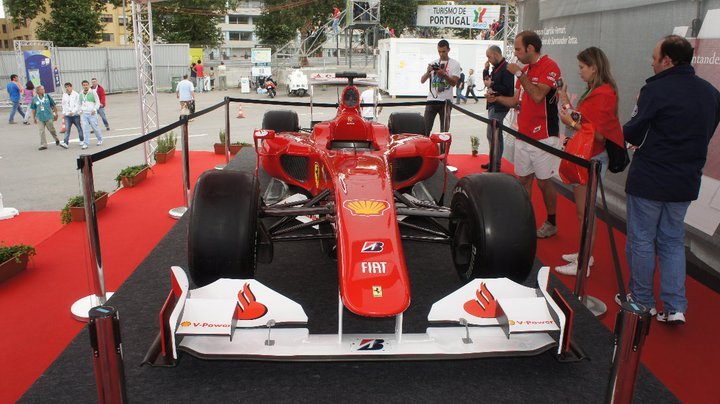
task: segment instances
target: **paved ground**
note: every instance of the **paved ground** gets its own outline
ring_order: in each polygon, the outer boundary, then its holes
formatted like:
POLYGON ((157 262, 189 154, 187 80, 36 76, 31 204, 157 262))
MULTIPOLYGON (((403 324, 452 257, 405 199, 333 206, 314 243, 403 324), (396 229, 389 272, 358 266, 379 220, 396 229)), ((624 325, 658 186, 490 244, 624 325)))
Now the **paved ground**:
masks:
MULTIPOLYGON (((14 207, 21 211, 45 211, 60 210, 70 196, 81 194, 79 172, 76 168, 76 159, 82 154, 89 154, 124 142, 140 134, 140 109, 138 95, 134 93, 108 95, 106 108, 111 130, 103 133, 104 144, 98 147, 92 134, 89 149, 82 151, 74 128, 71 137, 70 149, 66 150, 51 144, 47 150, 38 151, 39 139, 35 125, 8 124, 8 109, 0 109, 0 189, 5 207, 14 207)), ((95 189, 110 191, 116 188, 114 178, 123 167, 144 162, 143 148, 139 146, 98 162, 93 166, 95 189)), ((224 109, 219 109, 190 122, 190 150, 212 150, 212 145, 218 141, 217 132, 224 127, 224 109)), ((452 147, 453 153, 470 153, 470 135, 480 136, 481 142, 480 153, 487 153, 484 124, 455 111, 452 118, 454 141, 452 147)), ((251 104, 245 103, 243 108, 246 119, 236 119, 238 104, 231 104, 231 139, 252 142, 252 129, 260 126, 264 111, 271 109, 269 105, 251 104)), ((235 89, 225 92, 211 92, 197 95, 197 111, 221 101, 224 96, 228 96, 268 100, 267 95, 243 94, 235 89)), ((179 112, 178 104, 174 94, 162 93, 158 95, 160 121, 162 126, 174 122, 179 112)), ((333 86, 315 91, 315 102, 336 102, 339 91, 333 86)), ((310 109, 306 107, 279 107, 298 111, 301 127, 310 127, 310 109)), ((313 108, 314 120, 331 119, 336 111, 330 108, 313 108)), ((380 115, 380 121, 386 123, 388 115, 394 110, 423 112, 423 106, 414 107, 386 108, 380 115)), ((476 104, 472 101, 464 106, 473 112, 485 114, 484 100, 476 104)), ((281 95, 275 99, 309 102, 310 97, 298 98, 281 95)), ((62 123, 58 120, 55 125, 58 132, 62 123)), ((436 120, 435 131, 439 130, 439 124, 436 120)), ((388 96, 384 102, 394 102, 388 96)), ((397 101, 415 100, 403 98, 397 101)))

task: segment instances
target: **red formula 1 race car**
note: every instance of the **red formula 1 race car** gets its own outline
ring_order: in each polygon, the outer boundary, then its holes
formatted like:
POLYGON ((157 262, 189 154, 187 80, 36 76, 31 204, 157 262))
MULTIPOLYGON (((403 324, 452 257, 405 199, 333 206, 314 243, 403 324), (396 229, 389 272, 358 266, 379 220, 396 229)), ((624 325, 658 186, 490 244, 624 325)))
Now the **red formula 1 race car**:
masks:
POLYGON ((466 176, 456 184, 449 208, 434 199, 423 183, 440 169, 447 179, 446 161, 452 138, 449 133, 426 134, 423 116, 413 113, 392 113, 388 126, 364 120, 360 114, 360 95, 352 80, 365 75, 347 73, 336 76, 348 78, 335 119, 315 124, 311 131, 301 131, 296 112, 280 110, 266 112, 261 129, 254 131, 257 155, 256 173, 226 170, 205 172, 197 182, 191 207, 188 246, 189 275, 199 288, 190 291, 186 272, 175 266, 172 271, 173 287, 161 315, 162 356, 172 361, 179 349, 204 358, 333 359, 384 357, 523 355, 544 351, 557 344, 556 332, 564 329, 566 317, 546 291, 548 270, 539 270, 539 290, 517 284, 527 279, 534 262, 536 243, 534 213, 527 194, 516 179, 506 174, 488 173, 466 176), (339 293, 337 334, 312 334, 302 325, 309 320, 302 306, 254 279, 257 262, 268 263, 280 242, 318 239, 325 253, 337 259, 339 293), (411 291, 402 240, 449 244, 455 269, 468 284, 433 304, 427 321, 445 323, 443 327, 429 327, 426 333, 402 333, 403 314, 411 304, 411 291), (342 327, 343 308, 363 317, 396 317, 395 334, 344 334, 342 327), (261 195, 258 175, 261 169, 273 179, 261 195))

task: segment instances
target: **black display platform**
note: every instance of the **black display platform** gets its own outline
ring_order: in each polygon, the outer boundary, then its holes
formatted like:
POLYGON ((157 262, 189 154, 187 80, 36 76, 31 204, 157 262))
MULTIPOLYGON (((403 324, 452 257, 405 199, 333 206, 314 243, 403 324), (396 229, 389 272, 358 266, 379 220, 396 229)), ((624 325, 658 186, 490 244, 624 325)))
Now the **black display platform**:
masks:
MULTIPOLYGON (((575 340, 590 358, 578 363, 559 363, 549 351, 534 357, 401 362, 397 361, 294 363, 245 361, 206 361, 185 354, 175 368, 157 368, 139 365, 158 331, 157 315, 170 288, 169 266, 176 265, 186 268, 187 218, 183 218, 169 232, 109 301, 120 313, 128 398, 130 402, 412 402, 603 402, 609 375, 612 350, 612 334, 573 298, 557 279, 551 276, 550 285, 561 289, 576 308, 575 340)), ((275 249, 275 259, 271 265, 261 265, 258 269, 257 279, 301 304, 309 316, 308 325, 312 333, 335 333, 337 329, 337 271, 335 262, 322 255, 318 242, 295 242, 275 249)), ((404 246, 412 286, 413 300, 404 320, 405 332, 424 332, 430 305, 461 285, 451 263, 448 246, 407 242, 404 246)), ((22 397, 21 402, 93 402, 97 399, 87 327, 22 397)), ((634 402, 655 404, 678 401, 644 366, 640 372, 634 402)), ((393 332, 394 320, 364 319, 345 312, 344 328, 348 332, 393 332)), ((255 160, 251 150, 244 149, 229 165, 234 169, 253 169, 255 160)), ((437 196, 442 184, 441 175, 437 175, 427 183, 437 196)), ((534 274, 527 283, 533 284, 534 274)))

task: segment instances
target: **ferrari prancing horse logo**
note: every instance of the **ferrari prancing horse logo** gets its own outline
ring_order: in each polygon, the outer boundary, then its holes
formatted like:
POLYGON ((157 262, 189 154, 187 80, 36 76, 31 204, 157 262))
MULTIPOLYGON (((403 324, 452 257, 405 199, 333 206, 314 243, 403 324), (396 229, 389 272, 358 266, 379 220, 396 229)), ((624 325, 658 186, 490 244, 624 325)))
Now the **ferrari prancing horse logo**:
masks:
POLYGON ((343 203, 343 205, 346 209, 350 210, 353 215, 360 216, 380 216, 391 206, 387 201, 375 200, 348 200, 343 203))

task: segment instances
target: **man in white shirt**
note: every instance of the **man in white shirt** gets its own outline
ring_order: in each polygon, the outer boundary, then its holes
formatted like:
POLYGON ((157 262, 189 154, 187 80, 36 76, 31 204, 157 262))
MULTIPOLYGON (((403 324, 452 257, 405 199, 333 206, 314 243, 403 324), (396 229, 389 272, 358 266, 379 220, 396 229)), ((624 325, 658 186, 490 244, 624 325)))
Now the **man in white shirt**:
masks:
MULTIPOLYGON (((361 104, 373 104, 382 102, 382 98, 379 92, 377 94, 377 99, 375 102, 375 89, 369 88, 362 92, 360 99, 361 104)), ((368 106, 366 107, 362 107, 361 114, 364 119, 368 121, 375 121, 376 117, 374 111, 374 106, 368 106)), ((377 107, 377 116, 381 113, 383 107, 379 105, 377 107)))
POLYGON ((180 100, 181 115, 189 115, 192 105, 190 105, 194 103, 194 86, 190 80, 188 80, 188 76, 189 75, 185 74, 182 81, 179 82, 176 89, 176 98, 180 100))
POLYGON ((84 144, 84 137, 81 125, 79 94, 73 90, 72 84, 68 82, 64 84, 65 90, 62 97, 62 105, 66 130, 65 132, 64 139, 61 143, 60 146, 67 149, 68 147, 70 134, 72 126, 76 126, 81 145, 84 144))
POLYGON ((103 141, 102 135, 97 117, 98 117, 97 112, 101 106, 99 97, 95 91, 90 88, 90 83, 86 80, 82 81, 83 91, 79 94, 80 108, 80 113, 83 130, 84 140, 82 147, 82 149, 87 149, 89 144, 90 132, 91 128, 94 132, 98 146, 102 145, 103 141))
POLYGON ((448 41, 443 39, 439 41, 437 47, 439 58, 428 64, 426 72, 421 76, 421 83, 424 83, 430 79, 430 88, 424 115, 425 119, 426 135, 432 132, 436 114, 440 116, 440 130, 443 132, 449 131, 450 125, 450 111, 446 109, 446 100, 452 101, 453 95, 453 89, 457 84, 459 79, 461 68, 459 62, 449 57, 449 53, 450 49, 448 41))
POLYGON ((221 61, 219 66, 217 67, 218 73, 217 72, 218 78, 218 90, 223 91, 227 90, 227 77, 226 79, 227 68, 225 64, 221 61))

